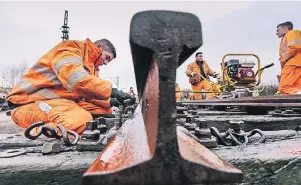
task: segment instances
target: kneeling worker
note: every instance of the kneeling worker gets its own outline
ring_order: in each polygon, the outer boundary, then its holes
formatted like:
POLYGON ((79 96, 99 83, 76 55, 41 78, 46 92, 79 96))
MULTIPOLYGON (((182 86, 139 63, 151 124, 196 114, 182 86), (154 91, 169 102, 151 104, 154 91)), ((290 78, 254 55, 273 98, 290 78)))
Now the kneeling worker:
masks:
POLYGON ((109 40, 104 39, 92 42, 88 39, 83 41, 69 40, 61 42, 40 58, 34 66, 30 68, 28 73, 23 76, 6 98, 11 109, 11 118, 19 127, 26 128, 37 121, 43 121, 55 128, 59 124, 63 125, 67 130, 72 130, 80 134, 85 130, 86 122, 94 120, 91 114, 108 114, 112 113, 111 106, 119 106, 123 100, 130 99, 136 99, 132 96, 113 88, 111 82, 98 78, 99 66, 106 65, 116 57, 116 53, 115 48, 109 40))

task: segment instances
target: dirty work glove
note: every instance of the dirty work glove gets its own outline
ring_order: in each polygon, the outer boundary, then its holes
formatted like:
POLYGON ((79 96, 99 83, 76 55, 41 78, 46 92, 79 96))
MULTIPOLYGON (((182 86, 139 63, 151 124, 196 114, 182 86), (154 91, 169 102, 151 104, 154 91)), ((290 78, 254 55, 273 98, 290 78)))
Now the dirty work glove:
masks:
POLYGON ((196 72, 191 72, 191 75, 192 77, 196 75, 196 72))
POLYGON ((280 60, 279 59, 281 68, 283 68, 283 67, 285 63, 280 60))
POLYGON ((123 101, 123 104, 125 107, 130 106, 135 104, 136 100, 135 96, 134 99, 128 99, 125 101, 123 101))
POLYGON ((216 74, 215 72, 212 76, 213 78, 217 78, 218 76, 217 72, 216 74))
POLYGON ((117 88, 112 88, 111 98, 112 96, 112 98, 116 98, 119 102, 123 102, 125 100, 130 99, 135 100, 135 97, 127 93, 125 93, 116 89, 117 88))
POLYGON ((117 99, 113 98, 111 98, 110 103, 110 107, 114 107, 112 106, 116 107, 119 107, 121 104, 117 99))

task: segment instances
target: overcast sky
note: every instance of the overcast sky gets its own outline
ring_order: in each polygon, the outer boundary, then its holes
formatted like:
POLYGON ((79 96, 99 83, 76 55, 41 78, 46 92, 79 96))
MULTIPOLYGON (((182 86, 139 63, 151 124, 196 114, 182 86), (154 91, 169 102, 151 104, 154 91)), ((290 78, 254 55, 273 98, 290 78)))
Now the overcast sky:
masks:
MULTIPOLYGON (((69 2, 0 2, 0 43, 1 69, 13 65, 19 65, 23 62, 33 65, 40 57, 61 41, 62 34, 60 28, 63 23, 64 11, 69 10, 69 23, 70 31, 69 36, 71 40, 84 40, 88 37, 93 41, 103 38, 110 39, 117 49, 117 58, 107 66, 101 67, 100 77, 109 80, 109 77, 120 76, 120 87, 127 89, 131 86, 136 87, 135 77, 129 43, 129 31, 131 18, 137 12, 145 10, 169 10, 189 12, 198 16, 202 24, 204 41, 202 47, 197 51, 202 51, 205 59, 213 70, 220 72, 220 62, 225 53, 255 53, 260 57, 263 65, 273 62, 276 65, 263 73, 264 83, 276 83, 276 76, 280 71, 278 57, 279 40, 276 36, 276 26, 280 23, 286 21, 293 21, 296 30, 301 28, 301 2, 274 2, 270 1, 262 2, 253 2, 249 1, 243 2, 208 2, 202 1, 198 2, 180 1, 174 2, 170 1, 116 2, 69 2)), ((177 69, 177 81, 182 88, 190 87, 185 72, 187 65, 195 60, 193 55, 177 69)))

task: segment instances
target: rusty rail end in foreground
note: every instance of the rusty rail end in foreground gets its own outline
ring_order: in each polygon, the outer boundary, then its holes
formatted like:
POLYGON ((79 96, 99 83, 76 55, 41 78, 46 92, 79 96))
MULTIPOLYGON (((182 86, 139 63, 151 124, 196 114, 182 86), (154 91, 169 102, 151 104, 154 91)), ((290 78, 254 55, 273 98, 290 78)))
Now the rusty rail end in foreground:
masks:
POLYGON ((146 185, 165 184, 184 184, 213 183, 229 183, 240 182, 243 177, 242 172, 217 156, 209 150, 178 130, 175 123, 176 119, 175 84, 177 67, 202 45, 202 38, 201 25, 199 20, 194 14, 170 11, 148 11, 136 13, 131 22, 130 40, 137 85, 140 99, 140 103, 132 120, 122 126, 115 138, 90 167, 84 175, 84 184, 90 185, 103 184, 142 184, 146 185))

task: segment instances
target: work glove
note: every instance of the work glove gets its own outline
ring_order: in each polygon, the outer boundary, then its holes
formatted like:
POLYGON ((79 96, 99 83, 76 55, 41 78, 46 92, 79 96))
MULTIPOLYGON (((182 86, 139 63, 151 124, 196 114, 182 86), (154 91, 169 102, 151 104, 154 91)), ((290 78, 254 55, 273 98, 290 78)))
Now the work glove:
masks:
POLYGON ((117 107, 118 107, 122 104, 115 98, 111 98, 110 103, 110 107, 114 107, 112 106, 117 107))
POLYGON ((212 76, 213 78, 217 78, 218 76, 217 72, 216 74, 215 72, 212 76))
POLYGON ((128 99, 124 101, 123 100, 123 104, 125 107, 133 105, 136 103, 136 99, 134 96, 134 99, 128 99))
POLYGON ((117 88, 112 88, 111 98, 112 96, 112 98, 116 98, 119 102, 123 102, 125 100, 130 99, 134 101, 136 100, 135 97, 127 93, 125 93, 116 89, 117 88))
POLYGON ((279 60, 281 68, 283 68, 283 67, 285 63, 280 60, 279 60))
POLYGON ((195 76, 197 73, 195 72, 191 72, 191 77, 195 76))

